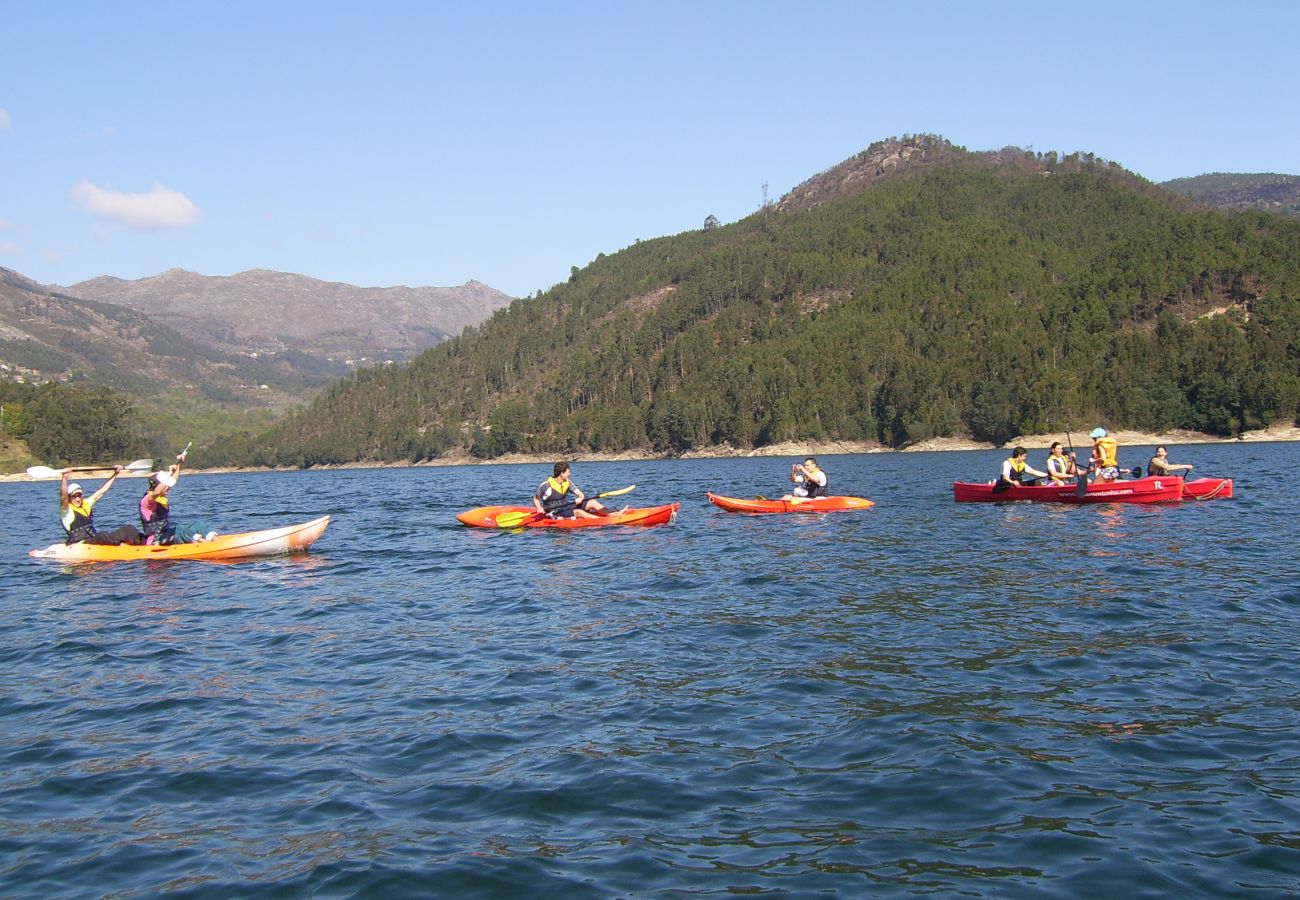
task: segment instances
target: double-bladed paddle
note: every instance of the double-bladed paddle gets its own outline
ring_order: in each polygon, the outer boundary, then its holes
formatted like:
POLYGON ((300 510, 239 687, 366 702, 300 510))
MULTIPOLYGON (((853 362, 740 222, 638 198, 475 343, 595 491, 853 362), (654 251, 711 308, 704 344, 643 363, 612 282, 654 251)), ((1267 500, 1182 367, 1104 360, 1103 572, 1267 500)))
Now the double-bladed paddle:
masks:
MULTIPOLYGON (((509 511, 497 517, 495 525, 499 528, 513 528, 545 518, 545 514, 534 511, 509 511)), ((637 485, 630 485, 623 488, 604 492, 594 495, 594 499, 617 496, 628 493, 635 489, 637 485)))
MULTIPOLYGON (((60 477, 64 470, 39 465, 26 468, 26 474, 33 478, 43 479, 60 477)), ((123 470, 133 472, 150 470, 153 466, 153 459, 138 459, 122 466, 123 470)), ((70 467, 68 471, 77 472, 94 472, 111 470, 116 467, 112 465, 99 465, 97 466, 86 466, 70 467)))

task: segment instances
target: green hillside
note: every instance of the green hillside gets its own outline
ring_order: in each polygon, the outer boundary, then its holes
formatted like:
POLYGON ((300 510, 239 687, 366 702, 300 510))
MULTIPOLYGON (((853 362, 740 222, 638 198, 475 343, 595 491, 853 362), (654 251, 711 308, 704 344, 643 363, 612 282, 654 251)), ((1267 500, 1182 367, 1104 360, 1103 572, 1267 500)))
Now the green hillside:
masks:
POLYGON ((427 352, 407 366, 357 372, 262 436, 236 438, 217 450, 231 462, 292 465, 431 458, 461 446, 484 458, 511 451, 563 453, 641 448, 670 452, 723 443, 746 447, 785 440, 866 439, 897 447, 934 436, 966 435, 988 440, 1093 423, 1148 429, 1190 428, 1223 435, 1296 418, 1300 385, 1300 223, 1265 214, 1198 211, 1182 199, 1102 160, 1007 151, 974 155, 933 137, 884 142, 797 188, 786 200, 736 223, 639 243, 575 271, 569 282, 499 312, 480 328, 427 352))

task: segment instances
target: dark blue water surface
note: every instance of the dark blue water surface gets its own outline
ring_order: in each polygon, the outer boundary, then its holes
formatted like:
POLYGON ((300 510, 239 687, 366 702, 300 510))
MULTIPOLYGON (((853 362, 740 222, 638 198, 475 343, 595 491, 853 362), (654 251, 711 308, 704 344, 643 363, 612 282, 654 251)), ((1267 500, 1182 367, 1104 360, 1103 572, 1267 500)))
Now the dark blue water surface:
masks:
MULTIPOLYGON (((179 517, 202 517, 233 533, 333 514, 331 527, 310 555, 233 564, 143 563, 70 567, 24 555, 58 538, 56 484, 0 484, 4 556, 0 613, 0 896, 627 896, 963 893, 976 896, 1261 895, 1300 891, 1300 532, 1294 443, 1175 447, 1171 457, 1237 480, 1235 499, 1150 507, 953 504, 952 480, 992 477, 1005 452, 886 454, 825 457, 835 490, 877 500, 867 512, 751 518, 709 506, 703 492, 776 495, 787 487, 788 459, 575 463, 574 478, 591 492, 635 483, 638 506, 681 500, 679 520, 665 527, 488 533, 459 526, 453 513, 476 505, 523 500, 550 470, 544 465, 186 476, 174 495, 179 517)), ((120 482, 95 511, 102 528, 126 522, 144 482, 120 482)), ((1150 448, 1130 448, 1122 461, 1144 465, 1150 448)))

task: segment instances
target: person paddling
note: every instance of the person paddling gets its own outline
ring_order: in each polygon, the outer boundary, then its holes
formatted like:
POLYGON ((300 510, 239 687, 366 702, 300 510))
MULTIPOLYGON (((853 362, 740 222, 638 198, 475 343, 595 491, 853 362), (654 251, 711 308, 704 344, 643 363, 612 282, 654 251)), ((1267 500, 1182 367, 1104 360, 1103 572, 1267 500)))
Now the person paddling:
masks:
POLYGON ((173 544, 210 541, 217 536, 217 532, 209 529, 203 523, 179 524, 172 522, 169 492, 177 483, 182 465, 186 457, 186 450, 176 456, 176 462, 165 472, 155 472, 150 476, 148 488, 140 500, 139 509, 140 519, 147 544, 173 544))
POLYGON ((1055 441, 1050 446, 1049 455, 1047 459, 1047 471, 1050 478, 1050 483, 1055 485, 1074 481, 1079 474, 1075 455, 1072 451, 1067 454, 1059 441, 1055 441))
POLYGON ((1176 464, 1167 462, 1167 449, 1163 446, 1158 446, 1154 454, 1150 459, 1148 465, 1148 474, 1154 476, 1170 475, 1177 471, 1190 471, 1194 468, 1192 464, 1176 464))
POLYGON ((618 514, 593 498, 588 498, 570 479, 570 466, 564 462, 556 462, 553 468, 553 475, 540 485, 532 499, 537 512, 549 518, 600 518, 618 514))
POLYGON ((1048 478, 1048 473, 1037 470, 1029 466, 1027 462, 1027 451, 1023 446, 1018 446, 1013 449, 1012 456, 1004 460, 999 478, 995 486, 995 491, 1005 490, 1011 487, 1021 485, 1033 486, 1038 483, 1037 479, 1048 478))
POLYGON ((806 499, 829 496, 828 483, 828 475, 820 469, 815 458, 807 457, 802 464, 796 463, 791 468, 790 480, 797 485, 791 493, 783 496, 782 500, 795 502, 806 499))
POLYGON ((108 532, 100 532, 96 530, 93 519, 93 507, 109 490, 123 470, 123 466, 116 465, 113 473, 103 485, 88 498, 78 483, 69 483, 70 468, 63 470, 60 486, 60 522, 65 531, 67 544, 84 543, 101 545, 144 544, 144 536, 135 527, 128 524, 108 532))
POLYGON ((1093 443, 1091 458, 1091 465, 1097 472, 1096 480, 1104 482, 1113 482, 1119 478, 1119 465, 1117 457, 1118 448, 1117 441, 1102 427, 1097 427, 1090 433, 1093 443))

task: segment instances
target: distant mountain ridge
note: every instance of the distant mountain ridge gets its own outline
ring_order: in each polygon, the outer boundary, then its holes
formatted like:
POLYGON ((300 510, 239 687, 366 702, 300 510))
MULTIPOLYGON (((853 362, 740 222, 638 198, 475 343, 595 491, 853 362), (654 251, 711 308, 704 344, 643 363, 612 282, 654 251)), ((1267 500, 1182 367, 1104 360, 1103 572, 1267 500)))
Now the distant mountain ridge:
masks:
POLYGON ((230 276, 210 276, 172 268, 156 276, 135 280, 102 276, 59 289, 73 295, 138 310, 188 336, 229 352, 279 352, 290 349, 340 362, 372 364, 389 360, 403 361, 481 321, 514 299, 476 280, 457 287, 362 287, 271 270, 253 269, 230 276))
POLYGON ((117 305, 73 296, 54 287, 42 285, 12 270, 0 268, 0 371, 7 379, 39 384, 46 381, 75 381, 108 385, 138 397, 164 396, 251 408, 293 404, 306 390, 314 389, 347 370, 341 363, 332 365, 292 352, 278 356, 259 358, 225 352, 204 341, 193 339, 136 311, 117 305))
POLYGON ((1162 187, 1215 208, 1230 210, 1257 209, 1300 219, 1300 176, 1271 173, 1210 173, 1198 176, 1176 179, 1162 183, 1162 187))

